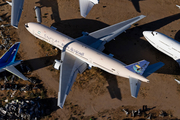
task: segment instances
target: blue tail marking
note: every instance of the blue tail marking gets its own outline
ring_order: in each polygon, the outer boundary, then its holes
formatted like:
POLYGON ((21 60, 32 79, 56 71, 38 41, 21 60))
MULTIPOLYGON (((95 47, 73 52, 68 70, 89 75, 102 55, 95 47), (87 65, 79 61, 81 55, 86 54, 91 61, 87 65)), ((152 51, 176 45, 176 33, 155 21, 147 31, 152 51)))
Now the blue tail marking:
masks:
POLYGON ((164 63, 163 62, 159 62, 151 65, 149 65, 149 62, 145 60, 141 60, 143 61, 140 61, 136 63, 135 63, 125 66, 127 69, 131 71, 141 75, 145 77, 147 77, 156 71, 163 66, 164 66, 164 63))
POLYGON ((10 63, 15 61, 16 55, 18 51, 20 44, 20 42, 16 42, 12 47, 8 49, 0 59, 0 63, 10 63))
POLYGON ((138 62, 125 66, 128 70, 129 70, 138 74, 142 75, 146 69, 149 64, 149 62, 145 60, 143 60, 138 62))

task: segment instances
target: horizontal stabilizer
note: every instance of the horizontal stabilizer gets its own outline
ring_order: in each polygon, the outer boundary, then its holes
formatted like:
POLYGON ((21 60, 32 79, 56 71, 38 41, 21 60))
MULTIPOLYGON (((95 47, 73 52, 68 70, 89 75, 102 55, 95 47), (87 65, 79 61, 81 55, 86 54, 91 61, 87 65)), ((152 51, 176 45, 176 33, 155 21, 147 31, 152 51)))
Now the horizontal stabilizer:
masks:
POLYGON ((138 62, 125 66, 127 69, 135 73, 142 75, 146 69, 149 64, 149 62, 145 60, 143 60, 138 62))
POLYGON ((140 80, 136 79, 130 77, 129 79, 131 92, 131 96, 135 98, 137 98, 138 93, 140 88, 141 82, 140 80))
POLYGON ((163 66, 164 66, 164 63, 163 62, 159 62, 148 66, 146 70, 144 71, 143 76, 146 77, 147 77, 156 71, 163 66))
POLYGON ((24 80, 28 80, 28 78, 27 78, 20 72, 12 65, 10 66, 6 66, 8 67, 2 68, 4 69, 11 73, 24 80))

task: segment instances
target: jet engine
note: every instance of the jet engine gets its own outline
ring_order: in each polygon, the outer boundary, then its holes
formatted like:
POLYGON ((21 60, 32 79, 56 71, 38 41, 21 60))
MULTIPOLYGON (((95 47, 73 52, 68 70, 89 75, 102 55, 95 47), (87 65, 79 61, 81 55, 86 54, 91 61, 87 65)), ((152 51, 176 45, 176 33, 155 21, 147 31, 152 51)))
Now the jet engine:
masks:
POLYGON ((53 64, 54 68, 58 70, 60 70, 60 67, 62 63, 63 62, 56 59, 55 60, 53 64))

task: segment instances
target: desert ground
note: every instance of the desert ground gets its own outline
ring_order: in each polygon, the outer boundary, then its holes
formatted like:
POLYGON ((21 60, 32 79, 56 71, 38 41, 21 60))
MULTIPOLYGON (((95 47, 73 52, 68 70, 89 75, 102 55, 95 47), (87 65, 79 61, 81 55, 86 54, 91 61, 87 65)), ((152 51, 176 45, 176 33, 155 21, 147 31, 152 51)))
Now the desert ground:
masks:
MULTIPOLYGON (((174 81, 175 78, 180 80, 180 66, 171 58, 162 53, 149 44, 141 33, 146 30, 157 31, 165 34, 180 42, 180 10, 175 5, 180 4, 180 0, 110 0, 100 0, 100 3, 94 6, 85 19, 80 16, 79 4, 79 0, 25 0, 23 10, 18 29, 13 28, 16 33, 15 37, 18 37, 17 41, 21 42, 19 53, 22 59, 30 65, 32 69, 32 75, 36 76, 43 81, 47 90, 48 98, 56 99, 47 104, 52 104, 51 114, 41 119, 60 119, 64 120, 69 119, 97 119, 101 120, 112 119, 138 119, 142 117, 136 117, 134 118, 130 116, 126 117, 124 112, 121 112, 123 108, 130 110, 136 110, 140 108, 144 105, 151 109, 150 112, 157 114, 162 110, 173 116, 160 119, 180 119, 180 85, 174 81), (132 26, 130 29, 120 35, 114 40, 106 44, 104 52, 113 54, 115 58, 123 62, 127 65, 144 59, 148 61, 152 64, 160 61, 165 63, 165 65, 157 71, 149 76, 150 83, 142 83, 137 99, 131 97, 130 91, 129 80, 121 77, 112 75, 104 71, 97 68, 94 68, 87 70, 82 74, 78 76, 67 98, 63 109, 58 108, 56 104, 59 84, 59 71, 55 70, 52 66, 54 59, 60 59, 60 51, 52 49, 52 46, 34 37, 25 29, 24 24, 30 22, 36 22, 34 6, 40 6, 42 15, 42 24, 49 26, 53 26, 57 28, 57 30, 73 38, 76 38, 81 36, 82 31, 91 32, 140 15, 145 15, 146 17, 132 26)), ((6 17, 11 15, 11 8, 4 0, 0 0, 0 15, 7 13, 6 17)))

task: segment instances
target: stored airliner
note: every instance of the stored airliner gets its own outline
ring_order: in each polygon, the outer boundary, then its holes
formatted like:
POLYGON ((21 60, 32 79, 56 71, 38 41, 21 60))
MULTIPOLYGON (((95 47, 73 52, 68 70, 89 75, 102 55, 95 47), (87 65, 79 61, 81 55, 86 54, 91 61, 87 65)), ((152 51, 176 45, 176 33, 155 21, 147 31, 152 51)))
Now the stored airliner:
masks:
POLYGON ((60 70, 60 77, 58 97, 58 101, 57 103, 59 107, 63 108, 64 103, 67 96, 70 91, 73 84, 78 73, 84 72, 87 68, 96 67, 103 69, 103 70, 115 75, 127 78, 129 78, 131 91, 131 95, 136 98, 141 84, 141 81, 145 82, 149 82, 149 80, 145 78, 157 70, 165 64, 161 62, 148 66, 149 62, 145 60, 140 61, 131 65, 127 65, 120 61, 112 57, 112 55, 107 55, 102 52, 105 48, 104 45, 108 42, 112 40, 120 34, 126 30, 131 27, 131 25, 145 17, 144 15, 140 15, 140 16, 127 20, 105 28, 96 31, 91 33, 83 32, 83 36, 75 39, 72 38, 44 25, 37 23, 30 22, 25 24, 26 29, 33 35, 38 38, 62 50, 61 55, 61 61, 55 60, 54 68, 60 70))
POLYGON ((168 36, 158 32, 154 31, 144 31, 143 34, 144 36, 150 44, 160 51, 172 58, 180 65, 180 42, 177 41, 169 37, 168 36))

